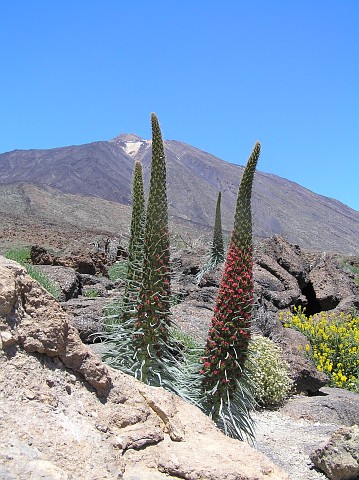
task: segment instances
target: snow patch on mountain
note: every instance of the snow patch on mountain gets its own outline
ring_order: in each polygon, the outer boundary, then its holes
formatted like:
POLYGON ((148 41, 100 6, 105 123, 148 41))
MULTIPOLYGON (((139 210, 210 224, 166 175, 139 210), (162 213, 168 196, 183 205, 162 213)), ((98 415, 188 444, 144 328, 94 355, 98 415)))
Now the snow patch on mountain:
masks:
POLYGON ((130 156, 135 159, 139 152, 144 149, 150 144, 151 144, 151 140, 145 140, 138 136, 134 134, 120 134, 120 135, 109 141, 122 148, 126 154, 130 156))
POLYGON ((122 142, 120 145, 124 150, 127 154, 134 158, 135 158, 141 148, 141 147, 146 146, 147 142, 145 141, 129 141, 125 142, 122 142))

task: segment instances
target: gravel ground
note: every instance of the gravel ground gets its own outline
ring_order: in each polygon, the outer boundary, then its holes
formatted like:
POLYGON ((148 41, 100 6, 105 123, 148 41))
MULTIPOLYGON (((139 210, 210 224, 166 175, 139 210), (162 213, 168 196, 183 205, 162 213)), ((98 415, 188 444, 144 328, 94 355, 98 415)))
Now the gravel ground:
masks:
POLYGON ((329 439, 332 433, 339 427, 333 424, 326 424, 318 422, 312 422, 302 419, 295 419, 283 413, 280 411, 264 411, 255 413, 256 426, 257 449, 266 455, 276 464, 281 467, 288 473, 291 480, 322 480, 327 478, 324 474, 315 469, 310 460, 309 456, 311 452, 323 442, 329 439))

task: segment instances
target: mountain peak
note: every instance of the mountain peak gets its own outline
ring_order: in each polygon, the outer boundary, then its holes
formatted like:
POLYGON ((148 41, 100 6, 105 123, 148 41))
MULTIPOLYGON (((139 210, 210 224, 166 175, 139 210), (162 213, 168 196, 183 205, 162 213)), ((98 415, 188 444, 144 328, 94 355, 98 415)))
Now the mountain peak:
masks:
POLYGON ((125 133, 121 133, 121 134, 110 140, 110 142, 114 143, 123 142, 140 142, 145 140, 133 133, 128 133, 130 134, 125 133))
POLYGON ((111 140, 110 142, 122 148, 125 153, 129 155, 133 158, 136 159, 137 154, 151 142, 142 138, 135 134, 130 133, 130 134, 123 133, 111 140))

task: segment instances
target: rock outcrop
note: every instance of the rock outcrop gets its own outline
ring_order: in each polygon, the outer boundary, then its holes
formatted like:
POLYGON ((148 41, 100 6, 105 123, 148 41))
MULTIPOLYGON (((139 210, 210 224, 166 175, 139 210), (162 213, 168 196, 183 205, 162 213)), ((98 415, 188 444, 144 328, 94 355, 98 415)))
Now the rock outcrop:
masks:
MULTIPOLYGON (((302 251, 298 245, 292 245, 281 236, 275 236, 257 243, 254 256, 254 273, 256 306, 259 318, 256 324, 264 335, 274 337, 282 332, 282 327, 278 319, 278 311, 300 306, 306 308, 307 314, 314 314, 323 311, 350 311, 354 308, 359 308, 359 290, 353 279, 352 275, 344 271, 340 264, 336 255, 323 253, 311 253, 302 251)), ((190 250, 183 250, 174 257, 175 273, 175 288, 180 291, 184 299, 190 301, 203 301, 207 306, 215 303, 216 291, 220 281, 223 265, 212 271, 205 273, 197 286, 197 274, 205 264, 206 258, 206 251, 194 252, 190 250)))
POLYGON ((68 267, 72 268, 78 273, 94 275, 97 274, 107 275, 109 266, 112 262, 104 252, 94 252, 90 253, 74 252, 70 255, 64 257, 52 255, 44 248, 38 245, 32 245, 30 253, 30 259, 32 264, 37 265, 50 265, 68 267))
POLYGON ((55 301, 34 282, 18 264, 0 257, 0 445, 0 476, 5 479, 42 478, 66 480, 72 478, 87 480, 95 479, 152 480, 183 478, 190 480, 284 480, 288 476, 264 456, 247 444, 224 436, 205 415, 196 408, 162 389, 149 387, 119 372, 106 367, 81 341, 68 316, 55 301))
POLYGON ((328 442, 314 450, 310 457, 314 465, 326 474, 330 480, 357 480, 359 477, 359 426, 355 425, 351 427, 343 427, 334 432, 328 442))
POLYGON ((305 307, 308 314, 313 314, 323 311, 344 311, 359 307, 359 293, 358 288, 353 280, 352 276, 348 275, 340 265, 336 255, 323 253, 311 253, 302 251, 298 245, 292 245, 282 237, 276 236, 259 242, 255 254, 255 264, 254 273, 256 294, 259 303, 267 313, 267 317, 281 309, 287 309, 294 306, 300 306, 305 307))
POLYGON ((1 269, 0 316, 1 320, 0 345, 7 356, 15 356, 18 350, 29 354, 38 353, 52 358, 56 357, 65 367, 73 370, 82 375, 84 380, 93 387, 99 396, 107 395, 112 387, 112 381, 107 369, 81 342, 76 329, 72 326, 67 315, 56 302, 51 295, 44 291, 39 284, 26 274, 24 269, 15 262, 1 258, 1 269))
POLYGON ((338 388, 322 387, 319 395, 311 396, 305 396, 301 395, 290 399, 282 408, 282 412, 293 418, 300 420, 306 420, 315 423, 333 423, 339 426, 348 426, 359 425, 359 394, 338 388))

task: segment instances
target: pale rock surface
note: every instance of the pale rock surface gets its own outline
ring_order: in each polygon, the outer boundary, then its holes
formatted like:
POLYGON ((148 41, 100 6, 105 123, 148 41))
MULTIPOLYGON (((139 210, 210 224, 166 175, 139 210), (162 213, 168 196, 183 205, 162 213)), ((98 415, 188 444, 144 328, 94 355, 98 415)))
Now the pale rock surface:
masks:
POLYGON ((0 312, 1 318, 0 373, 0 477, 7 480, 28 479, 69 480, 102 480, 113 479, 134 480, 182 478, 189 480, 280 480, 288 478, 286 473, 271 462, 268 458, 245 443, 225 437, 203 413, 163 389, 148 387, 121 373, 106 367, 81 341, 67 315, 52 298, 35 283, 18 264, 0 257, 0 312))
POLYGON ((310 457, 312 461, 319 469, 323 471, 330 480, 357 480, 359 477, 359 426, 355 425, 351 427, 342 427, 333 433, 328 442, 314 450, 310 457))

